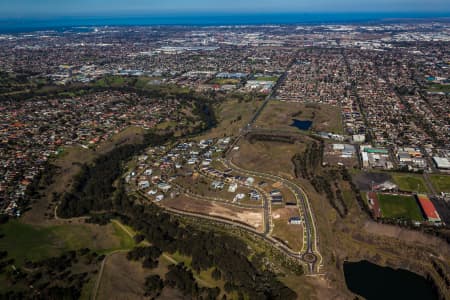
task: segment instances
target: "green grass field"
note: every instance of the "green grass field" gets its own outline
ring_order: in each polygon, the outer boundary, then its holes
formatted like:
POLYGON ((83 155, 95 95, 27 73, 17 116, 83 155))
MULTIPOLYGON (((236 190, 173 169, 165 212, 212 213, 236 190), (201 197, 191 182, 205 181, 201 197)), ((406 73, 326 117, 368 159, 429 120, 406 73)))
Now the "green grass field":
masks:
POLYGON ((73 224, 46 226, 35 226, 23 223, 17 220, 13 220, 0 226, 0 233, 4 235, 0 240, 0 249, 8 251, 8 257, 15 259, 15 263, 20 267, 25 260, 37 261, 47 258, 56 256, 65 251, 72 250, 76 250, 87 247, 100 253, 107 253, 119 249, 131 249, 135 244, 134 240, 115 222, 106 226, 102 226, 83 224, 73 224))
POLYGON ((378 194, 378 197, 383 218, 404 218, 416 221, 422 221, 423 219, 422 214, 418 205, 414 197, 410 196, 398 195, 382 194, 378 194))
POLYGON ((255 80, 260 81, 272 81, 276 82, 278 79, 278 77, 276 76, 265 76, 261 77, 257 77, 253 79, 255 80))
POLYGON ((450 93, 450 85, 446 84, 448 85, 442 84, 437 83, 435 84, 431 84, 429 87, 428 91, 433 92, 439 92, 450 93))
POLYGON ((437 192, 450 192, 450 176, 446 175, 430 175, 430 178, 433 185, 437 192))
POLYGON ((128 226, 122 224, 116 220, 113 220, 112 223, 114 230, 114 234, 118 239, 120 243, 120 249, 132 249, 135 245, 136 244, 133 238, 133 237, 136 233, 135 231, 128 226))
POLYGON ((408 174, 396 173, 391 175, 394 181, 399 187, 400 190, 405 191, 424 193, 428 193, 429 191, 422 176, 420 175, 412 174, 408 174))
POLYGON ((10 221, 6 224, 0 226, 0 233, 6 235, 0 239, 0 249, 8 251, 8 256, 15 259, 16 264, 21 265, 25 259, 35 260, 39 260, 44 258, 58 255, 62 251, 66 248, 64 244, 59 245, 55 245, 56 237, 51 228, 42 228, 20 223, 17 221, 10 221))

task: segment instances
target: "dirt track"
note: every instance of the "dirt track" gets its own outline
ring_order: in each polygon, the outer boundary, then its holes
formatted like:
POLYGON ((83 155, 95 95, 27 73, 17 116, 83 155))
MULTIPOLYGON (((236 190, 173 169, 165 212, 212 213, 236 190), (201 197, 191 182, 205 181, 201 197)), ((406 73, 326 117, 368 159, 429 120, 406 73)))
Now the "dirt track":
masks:
POLYGON ((263 230, 263 209, 254 209, 238 208, 224 205, 219 203, 193 199, 184 196, 176 199, 166 199, 162 205, 185 211, 198 213, 225 218, 231 220, 235 220, 249 225, 259 230, 263 230))

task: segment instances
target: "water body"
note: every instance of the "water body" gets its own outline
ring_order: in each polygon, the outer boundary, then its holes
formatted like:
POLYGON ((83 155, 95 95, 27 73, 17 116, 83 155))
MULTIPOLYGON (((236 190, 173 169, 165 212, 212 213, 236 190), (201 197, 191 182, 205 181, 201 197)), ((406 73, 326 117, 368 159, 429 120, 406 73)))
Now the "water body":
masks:
POLYGON ((388 267, 382 267, 367 261, 362 261, 358 262, 344 262, 344 271, 346 283, 349 290, 369 300, 376 300, 380 299, 387 300, 393 299, 424 300, 431 300, 438 299, 437 294, 433 288, 432 284, 423 277, 411 272, 401 269, 396 270, 388 267))
POLYGON ((303 120, 293 119, 293 123, 290 125, 297 128, 301 130, 307 131, 308 130, 312 127, 313 122, 309 120, 303 120))
POLYGON ((187 14, 170 14, 148 15, 118 16, 90 16, 76 17, 72 16, 62 17, 30 18, 0 18, 0 33, 9 33, 28 32, 40 30, 51 30, 62 31, 70 29, 73 27, 90 26, 147 26, 170 25, 208 26, 231 25, 253 25, 276 24, 334 24, 396 22, 406 22, 417 21, 417 19, 450 19, 450 13, 446 12, 442 13, 427 13, 414 12, 410 13, 292 13, 228 14, 209 13, 187 14))

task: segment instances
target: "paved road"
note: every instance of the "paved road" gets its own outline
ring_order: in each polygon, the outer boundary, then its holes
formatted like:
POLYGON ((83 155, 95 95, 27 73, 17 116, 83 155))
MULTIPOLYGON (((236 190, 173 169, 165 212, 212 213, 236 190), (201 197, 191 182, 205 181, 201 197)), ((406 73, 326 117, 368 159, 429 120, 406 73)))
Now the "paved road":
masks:
POLYGON ((293 251, 286 245, 268 235, 262 233, 258 231, 254 228, 248 225, 235 221, 217 217, 190 212, 180 210, 172 208, 165 207, 161 207, 170 213, 181 216, 186 216, 196 218, 204 219, 237 227, 242 229, 261 238, 270 243, 286 255, 292 258, 299 260, 308 265, 310 274, 316 274, 317 272, 315 267, 316 263, 315 261, 313 262, 309 261, 303 254, 293 251))
MULTIPOLYGON (((264 204, 265 210, 265 231, 261 232, 247 224, 241 222, 237 220, 191 212, 163 206, 159 203, 156 203, 167 211, 174 214, 178 215, 204 219, 227 224, 236 227, 238 227, 262 238, 280 250, 288 256, 299 260, 308 265, 308 270, 310 274, 315 274, 319 273, 320 266, 322 262, 322 258, 318 250, 316 236, 316 230, 307 196, 299 186, 279 176, 251 171, 245 170, 228 161, 221 160, 224 165, 232 169, 238 173, 249 176, 253 176, 269 180, 282 182, 286 187, 290 189, 296 198, 302 215, 304 216, 305 224, 304 228, 307 239, 306 248, 300 252, 293 251, 287 245, 276 239, 270 236, 271 222, 270 202, 268 196, 264 204)), ((199 196, 195 194, 189 193, 187 195, 195 198, 204 196, 199 196)), ((138 193, 137 195, 147 199, 146 194, 138 193)))
POLYGON ((316 228, 313 215, 307 195, 300 186, 295 183, 284 178, 276 175, 269 174, 253 171, 243 169, 237 166, 231 161, 226 161, 222 160, 222 162, 231 168, 241 173, 280 182, 284 184, 291 191, 295 197, 299 206, 301 215, 303 216, 304 222, 304 236, 306 236, 306 249, 300 253, 303 257, 307 256, 309 261, 311 261, 311 266, 314 270, 319 268, 322 262, 322 258, 318 249, 316 228))
MULTIPOLYGON (((279 181, 289 188, 295 197, 304 221, 304 235, 306 238, 306 248, 299 252, 292 251, 288 246, 270 236, 271 222, 271 207, 270 198, 263 194, 264 202, 264 208, 265 230, 263 234, 254 228, 246 224, 233 220, 196 213, 178 210, 173 208, 163 207, 166 211, 179 215, 205 219, 238 227, 258 236, 269 242, 283 252, 288 256, 302 261, 308 265, 310 274, 318 274, 322 263, 322 257, 319 251, 317 241, 318 237, 313 215, 307 195, 299 185, 279 176, 251 171, 243 169, 235 165, 231 161, 221 160, 224 164, 232 169, 241 173, 271 180, 279 181)), ((271 92, 266 98, 263 103, 255 113, 247 125, 245 125, 240 134, 233 142, 228 149, 225 155, 229 153, 239 141, 250 129, 274 94, 275 96, 276 90, 286 77, 289 69, 295 62, 294 58, 282 76, 281 75, 271 92)))
POLYGON ((247 126, 250 127, 254 123, 269 101, 271 99, 272 99, 280 85, 283 83, 287 76, 289 70, 295 62, 295 59, 290 62, 285 71, 278 79, 276 83, 269 94, 268 94, 263 103, 258 109, 253 116, 249 122, 247 126))
POLYGON ((174 183, 171 183, 180 190, 187 196, 193 198, 210 202, 218 202, 225 205, 230 206, 242 208, 255 209, 263 208, 263 205, 255 205, 235 203, 229 201, 229 200, 221 198, 215 197, 204 196, 187 191, 186 188, 183 187, 178 184, 174 183))
MULTIPOLYGON (((266 97, 264 101, 249 121, 244 127, 241 131, 240 135, 237 136, 226 152, 226 154, 230 154, 229 153, 239 141, 247 132, 251 130, 252 126, 259 116, 264 109, 268 102, 273 98, 276 93, 277 90, 282 83, 283 83, 287 76, 289 70, 296 61, 296 59, 294 58, 289 64, 286 69, 284 73, 279 77, 276 83, 269 94, 266 97)), ((295 57, 299 56, 297 55, 299 51, 297 51, 296 55, 293 57, 295 57)))
MULTIPOLYGON (((260 188, 253 185, 251 188, 257 190, 262 197, 262 205, 252 205, 232 204, 223 199, 221 202, 235 206, 247 208, 263 208, 264 210, 263 216, 264 232, 265 234, 269 234, 272 230, 271 213, 271 206, 270 197, 267 192, 260 188)), ((214 197, 209 197, 199 196, 191 193, 190 197, 199 198, 204 198, 212 201, 216 201, 214 197)), ((216 179, 214 176, 206 175, 202 173, 202 176, 212 179, 216 179)), ((224 164, 225 167, 228 168, 228 166, 224 164)), ((189 195, 185 190, 185 194, 189 195)))
POLYGON ((424 172, 423 175, 424 180, 432 196, 436 196, 439 195, 434 187, 432 182, 430 178, 428 173, 426 172, 424 172))
MULTIPOLYGON (((245 174, 249 174, 257 177, 266 178, 282 182, 285 186, 289 188, 296 198, 301 214, 304 220, 304 236, 306 236, 306 249, 299 254, 305 262, 307 260, 311 273, 318 273, 322 262, 322 257, 318 248, 318 239, 316 227, 311 207, 307 196, 303 189, 299 185, 279 176, 257 172, 245 170, 235 165, 229 160, 223 160, 221 161, 231 168, 245 174)), ((225 154, 226 157, 234 147, 245 134, 252 130, 253 125, 269 101, 275 94, 278 87, 280 86, 287 76, 290 68, 296 61, 295 57, 290 63, 283 74, 279 79, 269 95, 268 95, 263 103, 250 120, 248 124, 242 129, 240 134, 233 142, 225 154)), ((293 56, 297 57, 298 55, 293 56)))

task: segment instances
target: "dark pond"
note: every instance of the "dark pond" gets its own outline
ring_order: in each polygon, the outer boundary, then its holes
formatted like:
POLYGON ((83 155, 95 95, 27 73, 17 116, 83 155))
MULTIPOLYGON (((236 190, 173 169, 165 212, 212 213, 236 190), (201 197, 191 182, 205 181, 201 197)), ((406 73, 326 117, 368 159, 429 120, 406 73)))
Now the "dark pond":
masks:
POLYGON ((359 262, 344 262, 344 271, 346 283, 349 290, 369 300, 376 299, 390 300, 388 299, 430 300, 439 299, 431 283, 424 278, 412 272, 401 269, 396 270, 388 267, 382 267, 364 260, 359 262))
POLYGON ((293 123, 290 125, 297 128, 301 130, 305 130, 305 131, 310 129, 313 123, 312 121, 308 120, 303 120, 293 119, 293 123))

